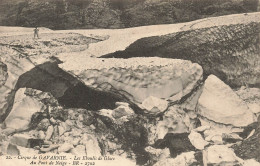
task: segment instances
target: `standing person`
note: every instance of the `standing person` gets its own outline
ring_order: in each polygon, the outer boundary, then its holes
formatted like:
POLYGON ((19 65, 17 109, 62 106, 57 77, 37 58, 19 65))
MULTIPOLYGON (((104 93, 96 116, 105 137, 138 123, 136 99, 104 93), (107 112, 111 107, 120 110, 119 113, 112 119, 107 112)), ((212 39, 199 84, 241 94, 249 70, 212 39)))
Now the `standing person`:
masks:
POLYGON ((34 33, 34 39, 35 37, 39 38, 39 29, 36 27, 35 26, 34 33))

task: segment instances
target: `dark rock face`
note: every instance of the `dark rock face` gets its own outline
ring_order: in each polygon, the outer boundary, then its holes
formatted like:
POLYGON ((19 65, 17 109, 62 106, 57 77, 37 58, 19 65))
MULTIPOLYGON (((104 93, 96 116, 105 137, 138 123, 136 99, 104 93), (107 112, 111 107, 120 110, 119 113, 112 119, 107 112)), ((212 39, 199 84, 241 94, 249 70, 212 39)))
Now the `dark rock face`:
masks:
POLYGON ((184 31, 167 35, 161 36, 150 37, 137 40, 137 41, 129 46, 125 51, 121 51, 103 56, 104 57, 129 58, 132 57, 150 57, 155 56, 167 58, 181 59, 190 60, 201 65, 205 75, 213 74, 217 76, 226 83, 233 87, 244 85, 244 84, 255 87, 260 87, 259 72, 258 67, 260 64, 260 53, 259 42, 260 24, 253 22, 248 24, 238 24, 212 27, 194 30, 184 31))
POLYGON ((7 70, 7 66, 5 64, 0 61, 0 86, 4 85, 8 76, 7 70))
POLYGON ((247 139, 243 140, 241 144, 235 145, 232 147, 237 156, 243 159, 249 159, 253 158, 257 161, 260 162, 260 118, 258 118, 258 122, 257 122, 253 124, 248 126, 245 130, 245 132, 249 134, 248 130, 252 131, 253 130, 255 129, 255 131, 253 135, 247 139))
POLYGON ((232 2, 228 0, 217 0, 219 1, 203 0, 198 1, 192 0, 187 0, 183 1, 175 0, 158 0, 154 1, 144 0, 104 0, 100 1, 90 0, 43 0, 28 0, 2 0, 0 3, 0 25, 17 26, 42 26, 54 29, 92 28, 122 28, 138 26, 176 23, 181 22, 185 22, 212 16, 218 16, 237 13, 253 12, 257 10, 257 6, 258 0, 239 0, 232 2))
POLYGON ((163 140, 159 140, 155 143, 155 147, 158 148, 166 148, 166 147, 170 149, 171 157, 175 158, 175 157, 183 152, 194 151, 195 149, 195 148, 191 143, 188 137, 189 133, 170 133, 166 134, 163 140))

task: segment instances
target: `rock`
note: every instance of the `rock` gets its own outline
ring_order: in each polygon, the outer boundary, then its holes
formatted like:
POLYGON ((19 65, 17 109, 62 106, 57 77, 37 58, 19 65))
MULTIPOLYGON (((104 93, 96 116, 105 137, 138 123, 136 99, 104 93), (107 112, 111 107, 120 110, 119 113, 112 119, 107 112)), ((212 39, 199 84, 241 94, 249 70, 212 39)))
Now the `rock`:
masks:
POLYGON ((258 114, 260 113, 260 89, 258 88, 249 88, 242 86, 239 90, 235 91, 241 99, 243 99, 247 104, 249 108, 253 113, 258 114))
POLYGON ((82 137, 83 143, 85 145, 86 151, 87 156, 101 156, 101 150, 98 143, 97 139, 93 136, 88 134, 84 134, 82 137))
POLYGON ((239 163, 235 154, 231 149, 224 145, 215 145, 208 147, 203 154, 204 161, 204 165, 206 164, 215 166, 216 165, 235 165, 239 164, 239 163))
POLYGON ((169 133, 161 140, 156 141, 155 145, 154 143, 154 148, 158 148, 162 149, 166 148, 166 147, 170 149, 171 157, 173 157, 173 158, 180 154, 184 152, 194 151, 195 149, 195 148, 191 143, 188 137, 189 133, 169 133))
POLYGON ((98 111, 99 115, 105 116, 111 118, 109 119, 114 119, 113 114, 113 110, 107 109, 102 109, 98 111))
POLYGON ((165 113, 163 117, 163 120, 158 122, 156 126, 156 131, 155 136, 156 134, 157 139, 163 139, 164 136, 168 133, 185 133, 189 131, 189 130, 193 128, 188 115, 181 109, 177 107, 169 107, 167 111, 165 113))
POLYGON ((78 121, 82 122, 83 120, 84 122, 84 118, 82 114, 81 113, 78 117, 78 121))
POLYGON ((203 150, 205 146, 209 144, 209 143, 202 138, 201 134, 198 133, 194 131, 191 131, 191 132, 188 137, 191 143, 196 149, 203 150))
POLYGON ((190 97, 187 98, 181 105, 181 106, 186 112, 190 112, 195 119, 194 115, 195 116, 198 115, 194 113, 196 109, 200 95, 201 95, 203 89, 200 85, 198 88, 194 90, 190 97))
POLYGON ((120 118, 124 116, 131 116, 135 114, 133 110, 128 106, 124 106, 122 105, 113 110, 112 116, 116 119, 120 118))
POLYGON ((192 62, 176 59, 166 59, 153 57, 149 58, 140 58, 120 59, 110 58, 106 59, 98 58, 91 58, 79 55, 76 60, 68 56, 58 56, 59 59, 65 63, 59 64, 59 67, 66 71, 69 71, 75 75, 89 87, 98 89, 104 92, 115 92, 125 97, 130 101, 136 104, 140 104, 146 99, 151 96, 161 99, 163 98, 172 102, 180 100, 184 96, 191 92, 198 84, 202 77, 203 70, 198 64, 190 63, 192 62), (159 75, 161 79, 157 79, 159 75))
POLYGON ((211 141, 215 142, 213 143, 216 144, 223 144, 222 136, 220 135, 214 135, 211 139, 211 141))
POLYGON ((54 131, 54 127, 51 125, 50 125, 47 130, 46 133, 45 140, 50 140, 52 136, 54 131))
POLYGON ((70 127, 74 125, 73 121, 68 119, 68 120, 65 121, 66 125, 70 127))
POLYGON ((63 127, 64 126, 59 125, 58 128, 59 136, 63 135, 66 131, 63 127))
POLYGON ((246 139, 245 137, 245 140, 250 138, 255 132, 255 129, 253 129, 247 137, 246 139))
POLYGON ((239 133, 243 132, 244 128, 240 127, 235 127, 232 125, 225 124, 219 123, 217 123, 213 121, 208 120, 208 119, 201 116, 200 115, 199 120, 202 126, 210 126, 210 129, 204 131, 205 137, 209 135, 215 135, 216 133, 220 135, 223 133, 239 133))
POLYGON ((62 127, 65 131, 66 132, 70 131, 71 127, 70 128, 71 122, 70 124, 68 119, 66 122, 62 122, 61 121, 60 126, 62 126, 62 127))
POLYGON ((77 145, 75 148, 71 149, 70 153, 77 156, 82 156, 86 155, 85 146, 83 145, 77 145))
POLYGON ((59 154, 60 153, 65 152, 67 152, 73 148, 74 148, 72 144, 68 143, 63 143, 65 144, 60 145, 58 149, 59 154))
POLYGON ((205 130, 209 130, 210 128, 210 126, 201 126, 195 129, 193 129, 193 131, 198 132, 204 132, 205 130))
POLYGON ((7 69, 7 65, 6 65, 2 62, 0 60, 0 87, 5 84, 6 81, 8 76, 7 69))
POLYGON ((196 163, 195 155, 194 157, 195 152, 191 151, 193 152, 189 152, 183 153, 179 155, 175 158, 171 158, 163 159, 157 162, 154 166, 187 166, 193 164, 195 161, 196 163))
POLYGON ((41 112, 43 111, 45 107, 44 104, 43 104, 34 98, 29 96, 26 96, 25 93, 26 88, 21 88, 23 89, 19 89, 16 93, 13 107, 10 113, 5 120, 6 127, 8 128, 12 128, 18 130, 24 130, 28 129, 31 121, 32 115, 37 112, 41 112))
MULTIPOLYGON (((113 152, 113 154, 114 154, 119 151, 117 150, 121 148, 120 144, 114 143, 116 142, 106 141, 107 149, 108 152, 113 152)), ((120 154, 119 152, 118 154, 120 154)), ((124 154, 124 151, 123 152, 124 154)))
MULTIPOLYGON (((260 162, 260 141, 259 142, 260 134, 260 119, 258 116, 258 121, 255 123, 248 126, 247 127, 245 130, 248 128, 249 133, 245 136, 247 137, 250 132, 255 129, 255 131, 252 136, 251 135, 248 139, 244 139, 240 144, 234 144, 232 147, 237 156, 245 160, 254 158, 257 162, 260 162)), ((241 134, 240 136, 242 137, 241 134)))
POLYGON ((212 121, 219 123, 226 124, 230 124, 237 127, 242 127, 252 123, 257 119, 247 106, 246 103, 241 100, 233 91, 230 87, 213 75, 210 75, 206 80, 204 85, 202 94, 201 95, 198 102, 198 113, 202 116, 212 121))
POLYGON ((50 123, 51 121, 52 125, 56 125, 57 123, 57 122, 52 116, 50 120, 50 123))
POLYGON ((238 134, 232 133, 223 133, 222 135, 223 141, 232 143, 243 140, 243 138, 241 138, 238 134))
POLYGON ((79 144, 80 140, 80 138, 74 138, 72 142, 71 143, 75 146, 79 144))
POLYGON ((153 159, 155 161, 164 160, 162 159, 170 158, 170 152, 168 148, 162 149, 156 149, 150 146, 146 147, 145 149, 149 154, 152 160, 153 159))
POLYGON ((121 102, 116 102, 115 104, 117 107, 122 106, 129 107, 129 103, 121 102))
POLYGON ((141 109, 142 108, 147 110, 146 113, 154 115, 156 115, 160 113, 165 111, 166 110, 168 106, 168 102, 162 99, 157 98, 157 97, 150 96, 144 100, 141 105, 141 109))
POLYGON ((71 135, 75 137, 80 136, 81 136, 82 132, 82 130, 81 129, 73 128, 72 127, 71 135))
POLYGON ((253 159, 248 159, 250 160, 245 160, 241 162, 243 165, 244 166, 260 166, 260 163, 253 159))

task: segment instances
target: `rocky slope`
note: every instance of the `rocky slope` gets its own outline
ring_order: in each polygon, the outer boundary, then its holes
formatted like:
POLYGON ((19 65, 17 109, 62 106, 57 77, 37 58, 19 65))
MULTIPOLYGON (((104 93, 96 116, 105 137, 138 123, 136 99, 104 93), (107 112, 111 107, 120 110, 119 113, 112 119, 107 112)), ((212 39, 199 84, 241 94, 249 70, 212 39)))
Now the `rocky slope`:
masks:
MULTIPOLYGON (((194 63, 190 60, 156 57, 142 57, 125 59, 115 58, 99 58, 115 51, 123 50, 130 45, 123 53, 135 46, 135 51, 161 45, 161 40, 152 40, 145 44, 142 48, 137 45, 140 41, 160 38, 167 39, 179 33, 191 33, 210 29, 214 31, 208 35, 209 39, 217 35, 227 36, 228 41, 235 39, 243 44, 245 35, 236 30, 232 36, 227 26, 247 27, 241 32, 250 33, 246 29, 255 30, 255 35, 259 33, 255 26, 258 26, 259 12, 246 15, 235 15, 199 20, 194 22, 172 25, 164 25, 153 27, 143 27, 120 30, 82 30, 54 31, 48 30, 40 31, 40 39, 32 39, 31 29, 27 29, 19 34, 19 27, 14 35, 12 28, 2 33, 0 39, 0 49, 1 53, 0 62, 0 98, 1 128, 0 141, 1 155, 38 154, 42 155, 47 154, 110 156, 115 158, 114 166, 119 161, 134 165, 259 165, 259 157, 257 149, 259 136, 259 88, 242 87, 238 89, 234 89, 218 76, 208 74, 201 61, 194 63)), ((248 46, 254 53, 247 52, 244 56, 253 58, 258 65, 257 38, 253 40, 247 40, 248 46)), ((233 80, 241 83, 239 69, 234 66, 234 71, 227 67, 226 71, 234 75, 233 80)), ((257 71, 257 67, 242 58, 238 62, 244 62, 249 70, 257 71)), ((231 49, 247 49, 242 46, 230 45, 231 49)), ((219 47, 210 47, 212 52, 219 52, 219 47)), ((202 44, 197 46, 199 51, 205 49, 202 44)), ((185 50, 187 46, 183 44, 178 48, 185 50)), ((221 59, 213 62, 221 65, 221 59)), ((251 78, 258 75, 252 72, 251 78)), ((198 44, 203 38, 197 38, 198 44)), ((208 58, 206 53, 204 57, 208 58)))
POLYGON ((216 1, 206 0, 202 0, 198 1, 194 0, 187 0, 183 1, 179 0, 103 0, 79 0, 75 1, 71 0, 9 0, 2 0, 0 3, 0 25, 15 26, 25 26, 29 27, 36 26, 41 26, 53 29, 97 28, 123 28, 141 26, 147 25, 166 24, 191 21, 198 19, 209 17, 240 13, 254 12, 257 11, 258 0, 220 0, 216 1))

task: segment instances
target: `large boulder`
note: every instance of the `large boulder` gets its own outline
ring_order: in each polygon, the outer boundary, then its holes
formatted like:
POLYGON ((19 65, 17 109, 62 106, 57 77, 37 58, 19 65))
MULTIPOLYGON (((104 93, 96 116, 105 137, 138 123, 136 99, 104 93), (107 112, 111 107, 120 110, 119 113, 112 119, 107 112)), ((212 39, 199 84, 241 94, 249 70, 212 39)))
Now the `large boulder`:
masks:
POLYGON ((225 124, 229 124, 238 127, 243 127, 254 122, 256 119, 255 115, 251 111, 243 100, 227 85, 215 76, 210 74, 206 80, 203 89, 203 91, 199 99, 198 104, 197 110, 199 114, 203 117, 207 119, 215 122, 225 124))
POLYGON ((233 151, 233 150, 224 145, 214 145, 209 147, 204 151, 203 152, 203 159, 204 165, 211 165, 215 166, 220 165, 239 165, 239 160, 236 155, 233 151))
POLYGON ((112 59, 92 58, 82 55, 77 56, 77 59, 70 56, 63 55, 59 57, 64 63, 58 65, 62 68, 62 69, 71 73, 76 76, 88 86, 92 88, 120 95, 137 104, 141 104, 146 99, 151 96, 161 99, 162 98, 171 102, 178 101, 184 96, 190 93, 199 83, 202 77, 203 70, 198 64, 192 63, 189 61, 173 59, 172 60, 160 58, 133 58, 125 60, 126 59, 112 59))

